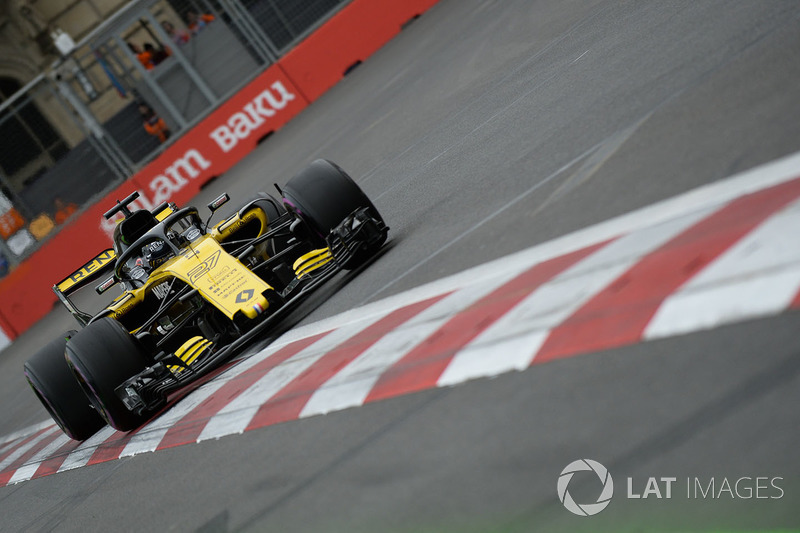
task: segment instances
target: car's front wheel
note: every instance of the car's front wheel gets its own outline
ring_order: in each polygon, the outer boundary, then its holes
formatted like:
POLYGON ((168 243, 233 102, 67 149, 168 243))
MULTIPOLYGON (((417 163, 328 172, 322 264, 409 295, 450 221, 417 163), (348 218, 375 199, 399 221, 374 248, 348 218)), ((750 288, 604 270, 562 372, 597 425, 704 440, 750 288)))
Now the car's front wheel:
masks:
MULTIPOLYGON (((323 242, 330 232, 356 210, 366 208, 370 217, 382 225, 384 224, 382 217, 370 199, 346 172, 333 162, 322 159, 314 161, 290 180, 283 189, 284 203, 305 221, 319 240, 323 242)), ((366 245, 343 266, 349 270, 358 267, 379 250, 386 240, 386 232, 377 239, 366 245)))
POLYGON ((69 340, 66 346, 66 360, 79 383, 97 411, 101 414, 108 424, 120 431, 128 431, 136 428, 146 421, 147 415, 139 415, 129 410, 115 392, 115 388, 146 368, 149 362, 145 352, 137 340, 121 325, 114 319, 106 317, 91 323, 69 340))

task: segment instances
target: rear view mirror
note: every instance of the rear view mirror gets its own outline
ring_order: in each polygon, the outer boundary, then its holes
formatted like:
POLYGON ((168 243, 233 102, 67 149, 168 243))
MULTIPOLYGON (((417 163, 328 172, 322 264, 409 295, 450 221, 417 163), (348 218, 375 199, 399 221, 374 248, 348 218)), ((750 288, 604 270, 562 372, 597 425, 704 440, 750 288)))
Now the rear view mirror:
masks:
POLYGON ((102 294, 117 283, 113 275, 111 277, 107 279, 97 286, 96 289, 97 294, 102 294))
POLYGON ((207 205, 208 209, 213 213, 223 205, 229 201, 229 195, 226 193, 224 193, 207 205))

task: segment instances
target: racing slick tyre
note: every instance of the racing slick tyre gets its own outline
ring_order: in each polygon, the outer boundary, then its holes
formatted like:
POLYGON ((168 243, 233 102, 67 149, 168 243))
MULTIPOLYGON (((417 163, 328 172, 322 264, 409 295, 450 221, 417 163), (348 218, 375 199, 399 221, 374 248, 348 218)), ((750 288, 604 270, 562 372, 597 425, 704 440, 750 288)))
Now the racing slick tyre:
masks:
MULTIPOLYGON (((383 220, 380 214, 368 197, 346 172, 333 162, 322 159, 314 161, 287 182, 283 190, 284 202, 304 220, 319 239, 323 240, 329 233, 357 209, 367 208, 370 216, 383 224, 383 220)), ((386 240, 385 232, 382 239, 363 249, 344 265, 347 270, 358 267, 379 250, 386 240)))
MULTIPOLYGON (((267 217, 269 228, 281 217, 287 213, 286 206, 279 200, 268 194, 262 193, 252 201, 264 211, 267 217)), ((270 255, 276 255, 281 251, 288 247, 291 239, 291 235, 285 236, 282 235, 273 237, 269 242, 270 250, 270 255)), ((244 210, 242 208, 240 215, 244 210)))
POLYGON ((65 358, 65 349, 68 338, 76 333, 71 331, 47 345, 25 362, 24 373, 28 382, 36 395, 50 415, 67 436, 75 440, 82 441, 91 436, 104 426, 105 422, 94 408, 70 370, 65 358))
POLYGON ((148 366, 148 358, 137 340, 132 336, 114 319, 106 317, 89 324, 66 344, 66 359, 72 371, 92 404, 110 426, 120 431, 128 431, 140 426, 148 417, 144 415, 139 415, 129 410, 115 393, 115 388, 131 377, 139 373, 148 366))

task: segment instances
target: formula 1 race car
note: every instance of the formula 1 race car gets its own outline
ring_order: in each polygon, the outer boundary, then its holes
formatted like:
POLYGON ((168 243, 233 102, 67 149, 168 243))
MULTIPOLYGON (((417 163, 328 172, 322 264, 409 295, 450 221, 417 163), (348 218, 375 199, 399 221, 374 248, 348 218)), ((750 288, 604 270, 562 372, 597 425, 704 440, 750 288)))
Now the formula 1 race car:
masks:
MULTIPOLYGON (((74 440, 84 440, 107 424, 122 432, 137 428, 166 405, 168 394, 195 382, 231 358, 237 350, 275 324, 312 291, 340 271, 357 269, 370 261, 387 240, 388 229, 373 203, 341 168, 327 160, 316 160, 279 189, 280 199, 263 193, 214 226, 200 218, 197 208, 163 204, 152 211, 129 209, 138 192, 126 197, 105 214, 107 220, 121 212, 125 216, 115 229, 112 249, 105 250, 54 287, 55 294, 82 327, 48 344, 25 363, 24 373, 35 394, 62 430, 74 440), (96 288, 98 295, 119 284, 124 292, 94 316, 79 310, 68 296, 109 274, 96 288)), ((212 214, 229 199, 226 193, 207 206, 212 214)))

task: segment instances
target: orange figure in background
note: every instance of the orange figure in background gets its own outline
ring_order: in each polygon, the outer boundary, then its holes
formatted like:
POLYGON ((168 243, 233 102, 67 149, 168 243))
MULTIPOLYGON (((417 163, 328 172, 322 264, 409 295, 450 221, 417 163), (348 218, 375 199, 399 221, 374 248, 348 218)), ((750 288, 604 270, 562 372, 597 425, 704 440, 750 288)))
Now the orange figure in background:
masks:
POLYGON ((151 59, 152 65, 154 66, 159 64, 171 55, 171 51, 167 48, 162 48, 158 49, 151 43, 144 43, 144 49, 145 53, 149 54, 151 59))
POLYGON ((60 198, 55 198, 55 207, 56 211, 54 215, 54 222, 58 225, 63 224, 72 214, 76 212, 78 206, 74 203, 71 202, 67 204, 60 198))
POLYGON ((154 68, 153 55, 150 51, 144 50, 139 46, 132 43, 128 43, 128 46, 130 49, 136 56, 139 61, 146 70, 150 70, 154 68))
POLYGON ((139 105, 139 111, 144 121, 144 127, 148 134, 158 137, 159 141, 163 143, 168 139, 171 133, 165 121, 161 118, 147 105, 143 103, 139 105))
POLYGON ((187 25, 190 31, 195 34, 202 30, 204 28, 211 22, 215 20, 214 16, 210 14, 199 14, 194 11, 189 11, 186 13, 187 21, 187 25))

